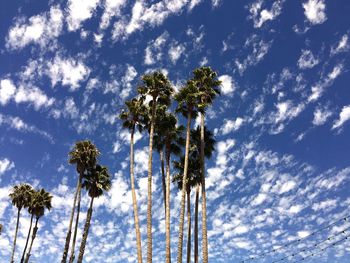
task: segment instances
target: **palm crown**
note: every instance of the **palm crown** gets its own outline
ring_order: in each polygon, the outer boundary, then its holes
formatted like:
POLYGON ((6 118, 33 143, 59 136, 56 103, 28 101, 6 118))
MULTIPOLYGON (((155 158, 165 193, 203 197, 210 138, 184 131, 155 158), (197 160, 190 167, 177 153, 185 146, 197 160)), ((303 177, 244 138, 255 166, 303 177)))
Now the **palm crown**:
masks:
POLYGON ((126 109, 123 109, 119 116, 119 117, 123 122, 123 128, 129 129, 130 130, 134 130, 136 125, 140 133, 143 129, 145 125, 148 121, 147 108, 145 104, 144 103, 144 97, 140 96, 142 97, 136 98, 134 98, 130 100, 125 102, 126 106, 126 109))
POLYGON ((106 191, 110 190, 111 186, 111 182, 110 175, 108 171, 107 167, 97 164, 96 167, 92 168, 89 169, 87 174, 82 185, 88 192, 89 196, 92 198, 98 197, 103 195, 104 191, 106 191))
POLYGON ((85 172, 88 167, 92 167, 96 164, 96 160, 100 153, 96 147, 91 141, 87 140, 83 141, 76 142, 76 143, 73 149, 69 154, 70 157, 69 162, 71 164, 76 164, 77 166, 77 172, 81 174, 85 172))
POLYGON ((52 200, 53 196, 42 188, 43 189, 34 192, 33 194, 31 203, 28 209, 29 213, 33 214, 34 215, 38 218, 39 218, 44 215, 45 209, 46 209, 50 210, 52 207, 52 200))
POLYGON ((31 185, 27 184, 22 184, 14 186, 9 196, 11 198, 12 204, 13 205, 20 209, 29 207, 32 197, 34 190, 31 185))

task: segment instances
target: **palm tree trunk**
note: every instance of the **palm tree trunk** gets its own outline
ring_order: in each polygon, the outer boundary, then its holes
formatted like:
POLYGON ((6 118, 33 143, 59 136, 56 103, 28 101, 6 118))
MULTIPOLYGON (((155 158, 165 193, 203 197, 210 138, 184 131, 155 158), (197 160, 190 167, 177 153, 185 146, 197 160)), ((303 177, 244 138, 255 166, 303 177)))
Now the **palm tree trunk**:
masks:
POLYGON ((164 155, 163 148, 161 148, 159 153, 160 155, 161 164, 162 180, 162 185, 163 197, 164 203, 165 215, 166 213, 166 186, 165 177, 164 160, 164 155))
POLYGON ((200 133, 201 141, 200 153, 201 171, 201 176, 202 196, 202 245, 203 263, 208 263, 208 249, 207 228, 207 219, 206 204, 206 200, 205 179, 205 173, 204 152, 204 115, 205 114, 201 113, 201 135, 200 133))
POLYGON ((17 221, 16 226, 14 239, 12 252, 11 259, 10 263, 13 263, 14 261, 14 256, 16 244, 18 231, 19 223, 20 213, 21 209, 18 209, 17 217, 17 221))
POLYGON ((166 229, 166 263, 171 263, 171 247, 170 228, 170 151, 169 147, 167 147, 166 152, 166 199, 166 215, 165 219, 166 229))
POLYGON ((194 222, 195 220, 194 231, 194 263, 198 263, 198 213, 199 195, 199 190, 200 186, 198 184, 196 188, 195 206, 195 217, 194 222))
POLYGON ((191 215, 190 198, 190 191, 191 190, 187 191, 187 216, 188 226, 187 243, 187 263, 190 263, 191 253, 191 215))
POLYGON ((93 205, 94 197, 92 197, 90 202, 90 206, 87 213, 87 216, 85 224, 84 229, 83 235, 80 248, 79 255, 77 262, 78 263, 82 263, 85 250, 85 248, 89 231, 92 214, 92 209, 93 205))
POLYGON ((29 240, 30 235, 32 227, 32 225, 34 214, 32 214, 31 217, 30 221, 30 225, 27 237, 26 242, 22 255, 21 259, 21 263, 23 263, 24 262, 25 254, 29 240))
POLYGON ((39 218, 40 217, 36 217, 36 220, 32 235, 32 237, 28 252, 26 256, 25 263, 28 263, 29 261, 30 255, 31 257, 31 252, 34 240, 36 236, 38 228, 37 226, 39 218))
POLYGON ((134 129, 133 127, 131 131, 130 146, 130 170, 132 197, 133 204, 134 218, 135 225, 136 237, 137 249, 138 263, 142 263, 142 254, 141 237, 140 232, 139 221, 137 203, 136 195, 135 191, 134 174, 134 129))
POLYGON ((180 214, 179 228, 178 247, 177 263, 182 263, 182 259, 183 239, 184 217, 185 209, 185 201, 187 185, 187 179, 188 163, 189 147, 190 141, 191 111, 189 111, 188 114, 187 122, 186 137, 185 158, 184 167, 184 173, 182 183, 182 193, 181 197, 180 214))
POLYGON ((79 186, 81 181, 80 176, 78 179, 76 190, 74 196, 73 206, 71 212, 70 220, 69 223, 68 230, 65 243, 64 250, 62 258, 61 263, 66 263, 67 258, 69 250, 69 246, 71 237, 73 220, 75 211, 77 198, 79 186))
POLYGON ((156 101, 153 97, 152 108, 151 125, 150 129, 149 150, 148 171, 148 194, 147 215, 147 263, 152 263, 152 168, 153 146, 153 141, 154 127, 156 108, 156 101))
POLYGON ((80 174, 78 183, 77 192, 78 196, 77 197, 77 212, 76 217, 74 230, 72 243, 71 248, 71 254, 69 259, 69 263, 73 263, 73 262, 75 258, 75 247, 77 235, 77 232, 79 224, 80 207, 81 203, 81 191, 83 174, 80 174))

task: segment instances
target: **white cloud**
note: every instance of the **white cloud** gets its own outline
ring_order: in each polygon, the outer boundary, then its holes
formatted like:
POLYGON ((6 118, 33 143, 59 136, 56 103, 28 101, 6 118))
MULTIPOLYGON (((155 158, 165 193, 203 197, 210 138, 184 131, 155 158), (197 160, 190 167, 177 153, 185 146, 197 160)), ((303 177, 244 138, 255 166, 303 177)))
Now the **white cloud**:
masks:
POLYGON ((173 43, 170 47, 168 52, 170 59, 174 65, 177 61, 183 54, 185 50, 185 49, 184 45, 175 43, 173 43))
POLYGON ((7 103, 13 96, 15 94, 16 88, 13 83, 10 79, 2 79, 0 82, 0 104, 4 105, 8 104, 7 103))
POLYGON ((297 184, 296 183, 295 181, 288 181, 284 183, 283 183, 281 187, 280 186, 279 194, 282 194, 290 191, 295 188, 297 184))
POLYGON ((90 69, 79 59, 68 58, 64 58, 57 55, 52 62, 48 64, 47 74, 51 79, 51 83, 53 87, 59 82, 66 86, 70 86, 70 90, 77 90, 80 86, 80 82, 86 79, 90 72, 90 69))
POLYGON ((221 1, 222 0, 211 0, 213 8, 214 7, 218 7, 220 5, 221 1))
POLYGON ((316 108, 316 110, 314 112, 314 117, 312 123, 317 126, 323 125, 332 114, 333 113, 325 108, 325 109, 320 108, 316 108))
POLYGON ((15 166, 14 162, 13 162, 6 158, 2 159, 0 159, 0 175, 4 174, 5 172, 10 170, 14 168, 15 166))
POLYGON ((308 0, 307 2, 303 3, 304 13, 307 19, 313 24, 321 24, 326 21, 327 18, 326 15, 325 11, 326 7, 324 0, 308 0))
POLYGON ((239 129, 242 125, 244 121, 244 119, 239 117, 237 117, 236 120, 225 120, 223 125, 220 129, 222 134, 225 135, 233 131, 235 131, 239 129))
POLYGON ((262 204, 267 198, 267 195, 263 193, 259 193, 254 199, 253 198, 252 205, 255 206, 262 204))
POLYGON ((220 87, 220 90, 223 95, 232 95, 235 89, 236 89, 235 84, 233 81, 232 77, 228 75, 222 75, 218 78, 222 83, 220 87))
POLYGON ((320 61, 316 58, 315 57, 311 51, 312 50, 302 50, 302 53, 298 61, 298 67, 301 69, 305 69, 312 68, 318 64, 319 62, 320 61))
POLYGON ((165 44, 167 41, 169 37, 169 33, 165 31, 164 33, 163 33, 153 41, 150 41, 147 46, 145 50, 144 64, 149 65, 155 64, 156 62, 161 60, 163 56, 163 51, 165 44))
POLYGON ((6 46, 13 49, 20 49, 24 47, 30 43, 38 43, 42 47, 49 47, 48 44, 50 40, 54 39, 61 34, 63 26, 63 13, 61 9, 57 6, 52 6, 50 11, 42 14, 31 17, 28 20, 28 25, 24 19, 18 19, 15 25, 10 29, 8 34, 6 46))
POLYGON ((70 31, 74 31, 80 28, 81 27, 81 23, 85 21, 86 20, 91 18, 96 8, 100 1, 101 0, 69 0, 67 8, 68 12, 67 22, 68 24, 68 28, 70 31))
POLYGON ((266 21, 273 20, 281 14, 282 10, 282 6, 284 2, 284 0, 278 0, 274 2, 269 10, 267 9, 262 9, 263 5, 263 0, 259 0, 255 2, 250 6, 249 10, 251 14, 251 18, 253 19, 255 28, 260 28, 266 21))
POLYGON ((350 120, 350 105, 346 106, 344 106, 341 111, 339 115, 339 119, 333 124, 332 129, 335 129, 340 127, 346 122, 349 120, 350 120))
POLYGON ((349 38, 347 34, 343 35, 337 46, 333 46, 331 49, 331 55, 337 54, 339 53, 348 51, 350 47, 349 42, 349 38))
POLYGON ((120 12, 122 8, 123 7, 124 7, 127 2, 126 0, 105 0, 103 3, 104 12, 101 18, 100 27, 101 29, 105 29, 109 26, 111 19, 115 16, 120 16, 120 12))

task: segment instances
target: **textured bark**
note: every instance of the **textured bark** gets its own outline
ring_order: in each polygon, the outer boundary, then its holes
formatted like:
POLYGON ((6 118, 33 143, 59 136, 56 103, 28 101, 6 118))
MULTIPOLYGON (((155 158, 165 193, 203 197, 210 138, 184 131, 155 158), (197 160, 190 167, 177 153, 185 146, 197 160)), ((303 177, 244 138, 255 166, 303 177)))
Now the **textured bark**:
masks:
POLYGON ((38 228, 37 226, 39 218, 37 217, 36 219, 35 226, 33 230, 32 237, 28 252, 26 256, 25 263, 28 263, 29 261, 30 255, 31 257, 31 252, 35 237, 36 237, 37 232, 38 228))
POLYGON ((150 129, 149 150, 148 171, 148 193, 147 214, 147 263, 151 263, 152 261, 152 168, 153 146, 154 123, 156 110, 156 101, 153 97, 152 108, 151 125, 150 129))
POLYGON ((199 196, 200 187, 198 184, 196 188, 195 204, 194 229, 194 262, 197 263, 198 263, 198 214, 199 196))
POLYGON ((134 127, 131 131, 130 146, 130 170, 132 197, 133 205, 134 217, 136 236, 136 241, 137 249, 138 263, 142 263, 142 254, 141 237, 140 232, 139 221, 137 203, 136 195, 135 191, 134 174, 134 127))
POLYGON ((187 242, 187 263, 190 263, 191 255, 191 215, 190 198, 190 191, 187 191, 187 221, 188 225, 187 242))
POLYGON ((77 262, 78 263, 82 263, 85 250, 85 248, 89 231, 92 214, 92 210, 94 198, 92 197, 90 202, 90 206, 88 210, 87 215, 86 221, 85 223, 83 235, 80 248, 79 255, 77 262))
POLYGON ((17 221, 16 226, 14 239, 12 252, 11 257, 10 263, 13 263, 14 261, 14 256, 16 245, 18 231, 19 223, 20 213, 21 209, 18 209, 17 217, 17 221))
POLYGON ((71 252, 69 260, 69 263, 73 263, 75 258, 75 247, 77 235, 77 232, 79 224, 80 209, 81 203, 81 196, 82 180, 83 176, 82 173, 79 177, 77 189, 77 212, 76 217, 74 230, 72 243, 71 246, 71 252))
POLYGON ((166 215, 165 219, 166 229, 166 263, 171 263, 171 246, 170 227, 170 151, 169 146, 166 150, 166 215))
POLYGON ((180 209, 179 231, 178 242, 178 250, 177 261, 178 263, 182 263, 183 235, 184 222, 185 206, 185 201, 187 185, 188 160, 189 151, 190 137, 191 116, 191 112, 189 110, 187 121, 186 138, 185 157, 184 168, 184 172, 182 182, 182 191, 180 209))
POLYGON ((201 143, 200 152, 201 172, 201 177, 202 197, 202 249, 203 263, 208 263, 208 248, 207 229, 207 220, 206 203, 206 199, 205 178, 205 173, 204 152, 204 115, 205 114, 201 113, 201 143))
POLYGON ((76 190, 74 196, 73 206, 71 212, 70 219, 69 223, 68 230, 65 243, 64 250, 62 258, 61 263, 66 263, 69 250, 69 246, 71 237, 73 220, 75 211, 77 198, 79 185, 80 185, 80 176, 78 179, 76 190))
POLYGON ((159 153, 160 155, 161 165, 162 181, 162 185, 163 197, 165 213, 166 215, 166 186, 165 177, 164 160, 164 153, 163 148, 162 148, 159 153))
POLYGON ((26 242, 22 255, 21 259, 21 263, 25 262, 24 261, 25 255, 26 249, 27 251, 27 247, 29 240, 30 234, 31 232, 33 219, 34 215, 32 214, 31 216, 29 230, 27 236, 26 242))

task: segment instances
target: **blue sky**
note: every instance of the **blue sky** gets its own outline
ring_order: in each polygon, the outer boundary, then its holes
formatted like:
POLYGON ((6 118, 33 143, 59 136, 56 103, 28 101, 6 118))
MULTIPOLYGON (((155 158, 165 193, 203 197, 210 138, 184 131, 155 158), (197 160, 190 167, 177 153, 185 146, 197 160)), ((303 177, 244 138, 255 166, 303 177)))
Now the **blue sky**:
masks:
MULTIPOLYGON (((8 196, 11 185, 26 181, 37 187, 44 187, 54 195, 53 208, 40 222, 39 235, 34 245, 33 262, 60 262, 76 180, 75 168, 67 164, 67 154, 76 140, 91 139, 102 152, 100 163, 108 166, 113 176, 113 188, 106 196, 97 200, 85 258, 86 262, 134 262, 136 257, 128 166, 129 136, 117 118, 125 100, 133 97, 142 74, 157 69, 162 70, 177 89, 190 77, 193 69, 202 65, 209 65, 218 72, 222 94, 208 111, 207 124, 214 132, 217 140, 216 152, 207 164, 209 239, 210 262, 238 262, 250 255, 258 254, 309 234, 323 226, 349 215, 350 195, 348 188, 350 181, 350 99, 349 95, 350 5, 348 1, 307 0, 297 1, 278 0, 272 1, 186 0, 150 1, 100 0, 0 1, 0 220, 4 225, 0 246, 0 256, 3 261, 9 258, 14 231, 16 210, 11 206, 8 196)), ((136 174, 143 246, 145 252, 148 136, 136 134, 136 174)), ((163 262, 165 245, 164 220, 158 155, 154 157, 154 262, 163 262)), ((350 225, 341 222, 294 246, 253 262, 271 262, 337 233, 350 225)), ((313 258, 309 262, 346 262, 350 254, 350 242, 344 242, 313 258)), ((175 260, 180 195, 174 185, 172 189, 172 252, 175 260)), ((22 250, 29 223, 28 212, 22 212, 17 252, 22 250)), ((82 222, 85 218, 89 198, 84 194, 82 222)), ((283 262, 291 262, 309 254, 305 253, 283 262)))

